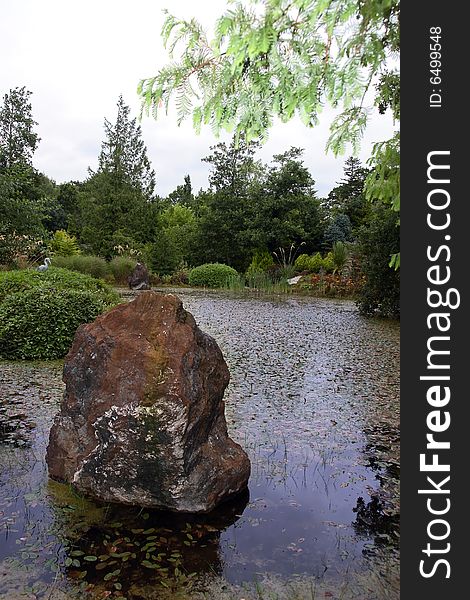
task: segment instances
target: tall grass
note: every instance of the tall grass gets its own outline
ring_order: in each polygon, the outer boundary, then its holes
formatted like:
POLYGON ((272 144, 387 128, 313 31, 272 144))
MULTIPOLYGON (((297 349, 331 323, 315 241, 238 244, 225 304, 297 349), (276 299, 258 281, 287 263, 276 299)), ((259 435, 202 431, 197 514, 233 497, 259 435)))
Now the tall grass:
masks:
POLYGON ((115 256, 108 265, 108 267, 110 272, 114 278, 115 282, 122 285, 126 285, 128 281, 128 278, 134 269, 137 263, 135 259, 123 256, 115 256))
POLYGON ((110 272, 108 264, 105 259, 95 256, 76 255, 74 256, 56 256, 52 258, 52 265, 58 267, 64 268, 92 276, 96 278, 108 280, 110 279, 110 272))

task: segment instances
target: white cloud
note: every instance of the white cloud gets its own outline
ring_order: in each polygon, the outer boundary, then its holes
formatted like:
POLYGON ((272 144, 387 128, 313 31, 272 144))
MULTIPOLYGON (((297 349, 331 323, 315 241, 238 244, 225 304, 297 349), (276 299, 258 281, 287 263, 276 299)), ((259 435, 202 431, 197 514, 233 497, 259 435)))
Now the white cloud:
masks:
MULTIPOLYGON (((2 0, 1 4, 0 37, 0 54, 3 58, 0 69, 0 90, 2 94, 14 87, 23 85, 33 92, 32 101, 34 114, 42 140, 35 156, 35 166, 59 182, 86 178, 88 166, 95 168, 103 134, 103 119, 115 120, 117 97, 122 94, 136 116, 140 105, 136 92, 138 80, 155 73, 168 59, 160 38, 160 31, 163 21, 162 9, 166 7, 179 16, 196 16, 208 28, 227 5, 226 0, 217 0, 196 4, 188 0, 135 0, 131 3, 124 0, 40 0, 20 0, 13 2, 2 0)), ((207 127, 198 137, 188 122, 177 128, 174 114, 155 121, 144 117, 142 128, 150 158, 157 174, 157 191, 164 196, 181 183, 185 174, 190 173, 195 190, 207 186, 208 166, 200 161, 218 141, 207 127)), ((305 148, 305 161, 316 181, 319 194, 324 196, 341 177, 345 156, 338 159, 324 153, 332 111, 325 110, 319 127, 309 130, 297 121, 273 126, 269 140, 259 155, 265 161, 293 145, 305 148)), ((392 124, 389 118, 377 116, 372 119, 364 140, 360 157, 364 160, 370 155, 371 143, 391 136, 392 124)))

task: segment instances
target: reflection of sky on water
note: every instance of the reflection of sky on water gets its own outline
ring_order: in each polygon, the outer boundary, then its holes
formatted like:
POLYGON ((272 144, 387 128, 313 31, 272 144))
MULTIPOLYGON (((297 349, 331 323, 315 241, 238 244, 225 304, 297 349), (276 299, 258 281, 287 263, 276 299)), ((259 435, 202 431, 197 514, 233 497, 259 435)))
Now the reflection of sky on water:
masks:
MULTIPOLYGON (((221 533, 216 535, 218 551, 198 549, 197 569, 202 569, 201 560, 233 582, 246 581, 265 571, 287 575, 301 572, 328 578, 358 567, 365 546, 373 543, 374 537, 353 527, 357 498, 371 499, 370 493, 380 488, 377 465, 373 469, 365 450, 370 440, 365 432, 382 425, 396 428, 398 405, 398 328, 396 324, 360 318, 352 303, 288 297, 278 301, 238 297, 224 293, 207 293, 185 290, 179 292, 187 309, 192 312, 201 328, 214 336, 224 352, 231 374, 231 381, 226 393, 226 411, 230 434, 248 451, 252 464, 249 505, 230 522, 220 523, 221 533)), ((27 543, 34 562, 35 543, 46 549, 46 557, 56 555, 61 542, 47 530, 54 518, 47 496, 41 493, 46 481, 44 453, 48 430, 62 391, 59 366, 0 365, 3 380, 0 407, 5 407, 14 395, 16 421, 27 425, 18 428, 17 438, 27 442, 13 445, 14 431, 8 430, 9 440, 0 441, 1 530, 3 556, 11 556, 27 543)))

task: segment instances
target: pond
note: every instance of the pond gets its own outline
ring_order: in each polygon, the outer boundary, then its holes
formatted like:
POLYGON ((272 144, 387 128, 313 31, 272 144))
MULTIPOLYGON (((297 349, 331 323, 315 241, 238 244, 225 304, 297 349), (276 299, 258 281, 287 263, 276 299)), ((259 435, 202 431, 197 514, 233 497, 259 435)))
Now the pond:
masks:
POLYGON ((63 391, 60 363, 0 363, 0 598, 196 598, 247 599, 360 598, 365 600, 398 598, 399 360, 399 324, 362 318, 352 302, 290 296, 270 297, 186 289, 175 290, 203 330, 215 337, 229 365, 231 380, 225 396, 229 434, 247 450, 253 467, 248 492, 206 517, 179 517, 153 511, 97 505, 75 495, 67 486, 48 481, 44 457, 48 434, 63 391))

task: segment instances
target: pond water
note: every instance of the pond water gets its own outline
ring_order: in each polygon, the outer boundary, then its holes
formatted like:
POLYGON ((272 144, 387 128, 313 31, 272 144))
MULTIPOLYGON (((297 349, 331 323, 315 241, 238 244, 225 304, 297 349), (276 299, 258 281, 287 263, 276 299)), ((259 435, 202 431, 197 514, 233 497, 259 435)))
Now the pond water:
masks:
POLYGON ((399 324, 360 317, 353 303, 293 296, 257 297, 231 293, 181 289, 176 291, 201 328, 217 340, 230 368, 231 380, 225 395, 229 434, 247 450, 252 464, 249 493, 223 505, 209 517, 176 517, 170 514, 94 504, 75 495, 68 487, 48 481, 44 456, 49 430, 63 391, 60 363, 0 363, 0 598, 177 598, 252 598, 327 598, 398 599, 399 355, 399 324), (243 585, 261 581, 252 589, 243 585))

